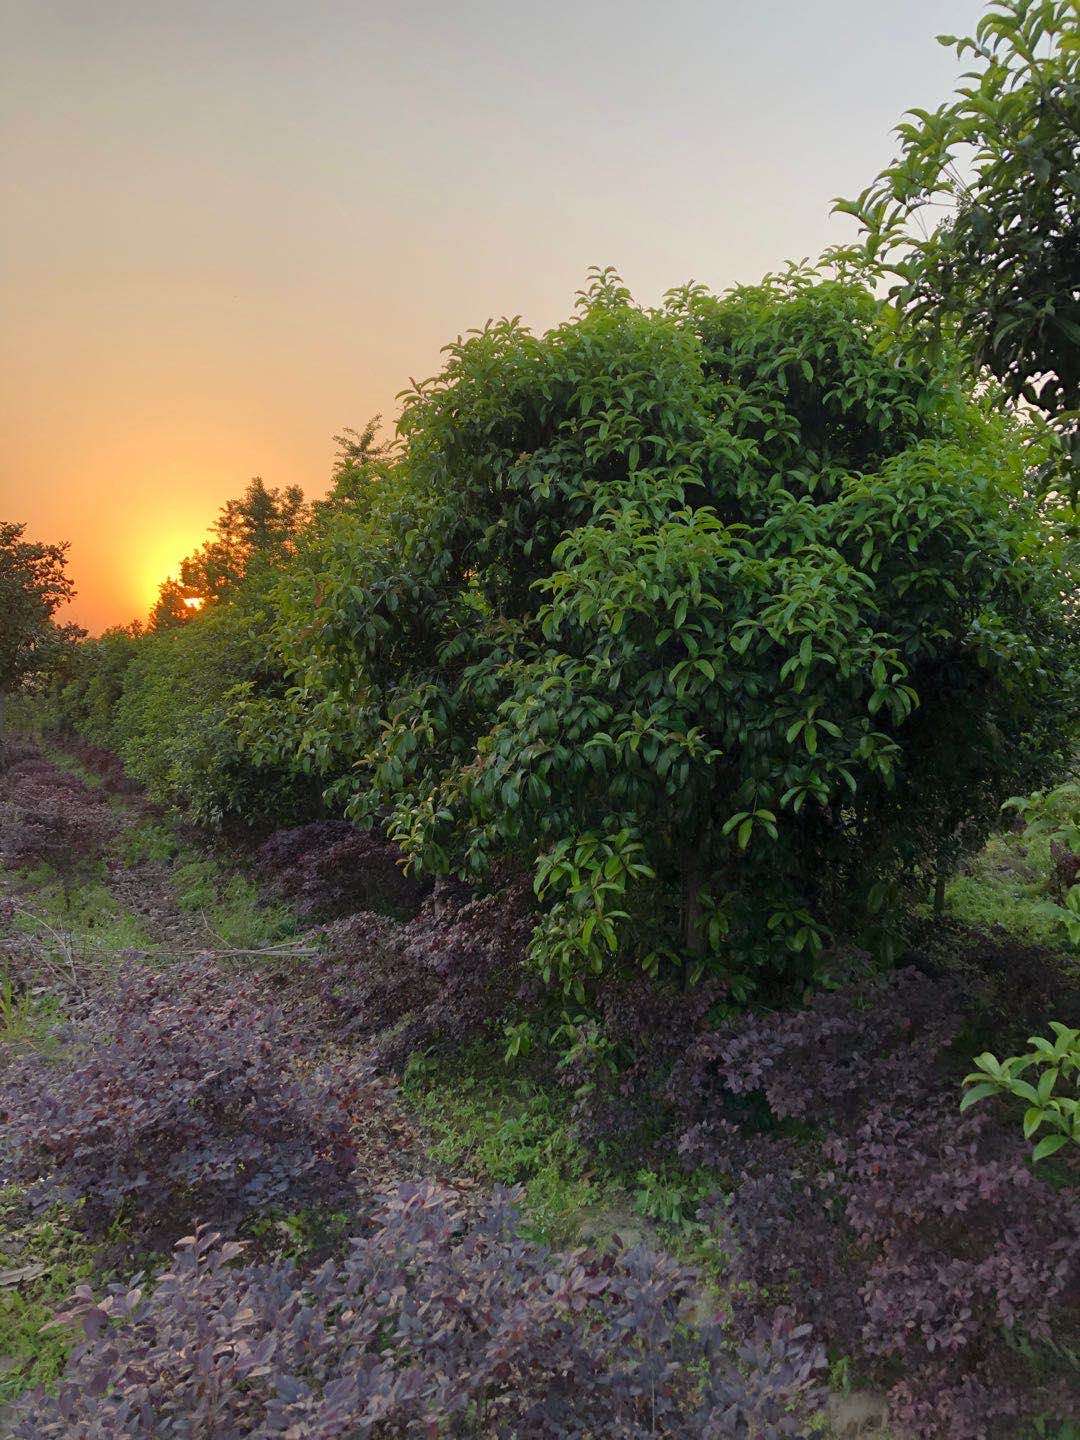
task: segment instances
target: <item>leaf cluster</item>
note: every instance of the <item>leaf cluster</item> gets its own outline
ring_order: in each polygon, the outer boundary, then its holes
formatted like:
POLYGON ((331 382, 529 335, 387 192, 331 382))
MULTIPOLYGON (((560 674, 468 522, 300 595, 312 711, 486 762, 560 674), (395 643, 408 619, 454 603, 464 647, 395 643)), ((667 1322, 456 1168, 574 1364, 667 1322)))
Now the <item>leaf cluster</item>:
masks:
POLYGON ((137 1281, 98 1299, 85 1287, 61 1318, 81 1325, 84 1335, 54 1396, 38 1391, 18 1404, 12 1435, 40 1440, 80 1433, 87 1440, 163 1440, 179 1427, 193 1440, 232 1434, 311 1440, 336 1435, 383 1437, 402 1435, 505 1437, 687 1437, 774 1440, 805 1435, 806 1416, 820 1406, 822 1357, 806 1330, 780 1314, 733 1358, 724 1352, 717 1323, 695 1317, 694 1277, 672 1261, 640 1250, 556 1255, 522 1238, 506 1196, 470 1215, 454 1192, 428 1183, 401 1188, 367 1219, 344 1257, 306 1275, 293 1263, 241 1264, 243 1248, 204 1228, 179 1243, 171 1266, 148 1293, 137 1281))
POLYGON ((865 230, 860 257, 893 276, 892 298, 907 316, 925 329, 954 328, 975 362, 999 380, 1008 393, 1040 409, 1057 423, 1071 446, 1075 465, 1080 405, 1080 291, 1077 286, 1080 247, 1080 20, 1074 0, 991 0, 972 37, 939 36, 940 42, 971 62, 951 101, 932 111, 913 109, 898 127, 900 154, 856 201, 837 201, 837 209, 854 215, 865 230))
POLYGON ((1055 1154, 1071 1141, 1080 1145, 1080 1030, 1056 1021, 1050 1023, 1053 1039, 1037 1036, 1029 1037, 1031 1052, 1000 1061, 988 1051, 975 1058, 976 1070, 964 1078, 966 1090, 960 1106, 962 1111, 990 1095, 1007 1094, 1025 1103, 1023 1130, 1025 1139, 1031 1139, 1044 1125, 1049 1132, 1034 1147, 1032 1158, 1037 1161, 1055 1154), (1038 1072, 1037 1077, 1021 1078, 1032 1069, 1038 1072), (1063 1088, 1062 1093, 1054 1093, 1060 1080, 1063 1088))
POLYGON ((19 1059, 5 1072, 0 1098, 12 1174, 33 1188, 43 1204, 58 1199, 77 1205, 78 1224, 100 1236, 122 1215, 132 1235, 168 1243, 195 1218, 235 1224, 253 1212, 335 1202, 347 1197, 354 1156, 348 1109, 357 1092, 357 1078, 325 1071, 300 1075, 295 1066, 294 1044, 279 1017, 237 988, 207 994, 207 980, 193 965, 165 975, 131 964, 121 973, 115 993, 102 997, 92 1018, 92 1038, 57 1061, 30 1054, 19 1059))

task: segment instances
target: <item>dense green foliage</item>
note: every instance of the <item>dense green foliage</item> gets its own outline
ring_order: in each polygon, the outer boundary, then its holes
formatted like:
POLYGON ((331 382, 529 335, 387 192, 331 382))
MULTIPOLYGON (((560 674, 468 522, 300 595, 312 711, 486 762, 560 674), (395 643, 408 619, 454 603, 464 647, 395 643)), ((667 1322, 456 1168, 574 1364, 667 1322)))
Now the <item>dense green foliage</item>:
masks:
POLYGON ((68 731, 117 753, 128 775, 145 786, 153 798, 176 808, 198 823, 213 829, 264 827, 320 812, 319 788, 293 766, 264 767, 240 741, 232 707, 238 692, 271 696, 282 691, 281 677, 266 646, 268 624, 263 593, 275 572, 262 567, 258 583, 238 583, 234 592, 179 621, 114 628, 83 642, 57 672, 39 715, 46 728, 68 731))
POLYGON ((66 572, 67 543, 50 544, 25 540, 25 525, 0 521, 0 744, 4 737, 4 706, 7 696, 30 681, 40 680, 59 664, 64 655, 83 632, 73 625, 58 625, 53 617, 62 604, 72 596, 74 587, 66 572))
POLYGON ((289 795, 278 774, 269 783, 241 750, 228 714, 228 696, 240 677, 259 675, 259 652, 243 607, 222 605, 175 631, 148 636, 133 661, 114 717, 120 753, 131 773, 157 795, 186 807, 195 819, 215 826, 235 818, 251 824, 289 813, 289 795))
POLYGON ((1061 597, 1062 544, 1027 492, 1023 436, 958 391, 951 369, 911 355, 894 335, 889 310, 859 285, 797 271, 718 299, 697 287, 672 293, 660 310, 638 308, 611 273, 596 276, 572 320, 541 338, 505 321, 450 347, 444 372, 405 398, 402 459, 323 523, 280 593, 282 662, 295 681, 286 707, 253 698, 240 715, 260 760, 306 764, 354 819, 383 823, 421 868, 481 877, 503 857, 532 866, 545 913, 533 947, 544 968, 575 987, 618 948, 648 964, 770 952, 812 958, 831 924, 868 921, 889 886, 948 865, 980 841, 1003 799, 1053 771, 1064 755, 1075 646, 1061 597))
POLYGON ((138 622, 130 626, 109 628, 101 636, 85 638, 54 678, 45 709, 46 722, 60 727, 72 723, 84 739, 101 746, 116 744, 118 738, 117 711, 128 669, 143 647, 144 631, 138 622))
POLYGON ((855 215, 865 227, 864 256, 894 277, 893 295, 901 309, 927 329, 954 325, 978 368, 986 367, 1008 390, 1056 420, 1080 462, 1080 49, 1080 9, 1075 0, 993 0, 972 38, 938 37, 973 63, 951 102, 932 112, 913 110, 898 128, 901 154, 855 202, 841 201, 837 207, 855 215), (935 213, 943 204, 949 209, 943 221, 935 213))
POLYGON ((697 286, 671 293, 660 309, 639 308, 611 272, 597 273, 570 321, 538 338, 516 322, 493 324, 450 347, 444 371, 406 396, 397 453, 378 449, 371 431, 344 439, 333 491, 270 564, 254 567, 186 624, 143 636, 112 632, 86 650, 58 707, 95 738, 115 745, 136 778, 204 823, 279 823, 316 813, 320 791, 331 809, 387 830, 419 870, 480 880, 506 862, 532 871, 540 916, 532 947, 539 968, 579 994, 616 952, 643 964, 754 975, 766 958, 807 975, 837 928, 887 948, 896 895, 928 884, 982 842, 1004 799, 1053 778, 1067 756, 1077 657, 1068 617, 1068 549, 1059 523, 1029 491, 1031 434, 961 391, 950 363, 913 354, 892 325, 893 312, 860 284, 799 270, 717 298, 697 286))
POLYGON ((195 620, 154 631, 113 630, 82 645, 69 672, 54 689, 48 712, 50 720, 73 723, 89 739, 117 750, 129 774, 144 784, 154 797, 183 809, 194 819, 215 829, 230 824, 259 825, 305 811, 315 800, 309 786, 278 771, 268 774, 240 747, 229 709, 231 691, 245 677, 253 684, 272 684, 263 666, 256 616, 244 604, 214 604, 195 620))

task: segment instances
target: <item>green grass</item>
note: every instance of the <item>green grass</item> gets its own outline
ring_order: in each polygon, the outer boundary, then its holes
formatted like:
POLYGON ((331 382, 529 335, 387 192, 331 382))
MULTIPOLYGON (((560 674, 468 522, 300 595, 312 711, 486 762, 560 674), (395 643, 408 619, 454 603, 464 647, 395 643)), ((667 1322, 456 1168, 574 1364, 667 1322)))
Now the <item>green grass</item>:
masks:
POLYGON ((60 950, 62 937, 75 949, 109 956, 125 950, 150 948, 150 940, 139 918, 120 904, 98 872, 66 885, 48 865, 42 865, 20 875, 20 891, 13 898, 16 908, 13 922, 16 928, 45 942, 49 949, 60 950))
POLYGON ((571 1135, 559 1099, 504 1068, 500 1059, 469 1051, 451 1066, 414 1060, 407 1073, 402 1094, 421 1119, 428 1136, 428 1153, 434 1165, 453 1176, 465 1174, 489 1184, 522 1187, 525 1230, 550 1245, 576 1240, 589 1215, 603 1198, 604 1185, 591 1172, 587 1156, 571 1135))
POLYGON ((0 1402, 9 1401, 24 1390, 39 1385, 49 1386, 60 1376, 75 1337, 67 1327, 44 1329, 76 1288, 94 1274, 94 1252, 59 1209, 44 1217, 28 1218, 17 1189, 0 1189, 0 1353, 5 1365, 0 1371, 0 1402))
POLYGON ((202 915, 213 933, 227 949, 258 949, 297 935, 299 928, 297 917, 288 906, 263 903, 256 885, 241 874, 229 871, 213 858, 188 849, 176 861, 170 872, 180 909, 202 915))
POLYGON ((694 1218, 704 1196, 717 1191, 717 1178, 704 1170, 686 1174, 674 1168, 619 1170, 592 1157, 574 1136, 569 1120, 567 1098, 561 1090, 542 1085, 526 1073, 508 1068, 500 1054, 476 1047, 450 1061, 415 1058, 407 1070, 401 1094, 424 1124, 427 1152, 435 1167, 452 1176, 466 1175, 484 1184, 521 1187, 523 1230, 532 1237, 555 1247, 586 1241, 603 1248, 617 1232, 625 1241, 658 1240, 682 1258, 702 1263, 711 1276, 722 1272, 727 1260, 715 1244, 706 1244, 704 1231, 694 1218))
POLYGON ((174 859, 183 849, 183 844, 174 827, 167 822, 144 818, 131 825, 122 832, 113 847, 114 853, 122 863, 132 866, 149 862, 166 863, 174 859))
POLYGON ((49 994, 32 994, 16 991, 10 979, 0 971, 0 1052, 15 1052, 28 1049, 51 1050, 54 1044, 54 1034, 63 1012, 59 997, 49 994))
POLYGON ((202 917, 213 936, 226 949, 258 949, 296 935, 300 928, 296 914, 286 905, 264 902, 256 884, 228 862, 198 848, 181 836, 175 822, 142 818, 124 830, 113 849, 116 856, 126 866, 149 863, 167 866, 167 880, 180 911, 202 917))
POLYGON ((946 911, 967 925, 983 928, 999 925, 1020 940, 1059 949, 1068 948, 1061 926, 1048 906, 1050 869, 1048 841, 1037 837, 1028 840, 1023 834, 1006 833, 993 836, 984 848, 970 863, 968 873, 955 877, 946 888, 946 911))

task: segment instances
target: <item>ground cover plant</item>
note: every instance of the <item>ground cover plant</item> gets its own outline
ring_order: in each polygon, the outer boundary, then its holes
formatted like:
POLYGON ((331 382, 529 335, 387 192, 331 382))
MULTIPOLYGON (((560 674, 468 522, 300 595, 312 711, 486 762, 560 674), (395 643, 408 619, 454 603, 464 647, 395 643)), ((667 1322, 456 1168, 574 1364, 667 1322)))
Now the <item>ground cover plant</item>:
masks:
POLYGON ((329 1207, 347 1197, 355 1155, 347 1111, 362 1089, 362 1077, 318 1071, 300 1076, 290 1070, 290 1039, 280 1017, 243 993, 237 981, 225 993, 211 994, 201 971, 180 968, 164 975, 134 964, 125 969, 82 1022, 93 1038, 71 1037, 71 1057, 27 1055, 10 1064, 0 1087, 0 1104, 5 1120, 6 1169, 41 1203, 65 1201, 78 1224, 99 1238, 120 1218, 131 1234, 159 1243, 195 1217, 234 1225, 257 1210, 288 1211, 319 1202, 329 1207))
POLYGON ((145 1295, 140 1286, 118 1286, 100 1301, 84 1290, 67 1314, 86 1331, 56 1395, 32 1394, 16 1410, 14 1436, 121 1440, 172 1435, 179 1424, 193 1440, 229 1434, 292 1437, 431 1435, 594 1437, 698 1436, 772 1440, 806 1434, 806 1417, 820 1402, 821 1357, 806 1332, 781 1314, 734 1360, 718 1346, 718 1328, 708 1319, 692 1319, 693 1277, 675 1263, 637 1249, 602 1257, 582 1251, 560 1257, 519 1238, 512 1210, 500 1196, 470 1214, 456 1194, 429 1185, 402 1189, 372 1215, 343 1258, 304 1276, 291 1262, 240 1267, 242 1248, 203 1228, 179 1244, 170 1268, 145 1295))
POLYGON ((326 919, 363 910, 383 909, 404 917, 414 913, 431 886, 403 872, 404 858, 398 846, 342 820, 324 820, 287 830, 276 830, 260 847, 256 858, 261 879, 287 899, 295 911, 306 919, 326 919))
POLYGON ((59 1208, 41 1216, 29 1214, 22 1194, 14 1187, 2 1187, 0 1193, 0 1350, 4 1363, 0 1378, 0 1407, 30 1387, 55 1384, 65 1367, 71 1346, 68 1330, 50 1326, 79 1285, 100 1278, 92 1248, 59 1208))
POLYGON ((1075 1354, 1080 1320, 1080 1220, 1074 1161, 1051 1177, 1034 1173, 1019 1128, 1007 1113, 960 1109, 955 1045, 971 1028, 972 1013, 954 982, 906 969, 817 996, 801 1009, 742 1019, 700 1037, 670 1080, 672 1098, 688 1122, 679 1141, 683 1157, 726 1176, 731 1198, 717 1202, 707 1218, 732 1240, 731 1275, 748 1283, 739 1305, 785 1300, 814 1321, 829 1347, 854 1358, 890 1392, 892 1413, 904 1433, 922 1436, 1011 1436, 1042 1407, 1061 1424, 1070 1418, 1076 1390, 1075 1354))
POLYGON ((0 804, 0 865, 13 869, 47 864, 69 885, 78 873, 100 861, 102 852, 117 829, 116 818, 105 796, 74 775, 57 775, 56 767, 35 750, 16 751, 9 748, 3 800, 0 804))

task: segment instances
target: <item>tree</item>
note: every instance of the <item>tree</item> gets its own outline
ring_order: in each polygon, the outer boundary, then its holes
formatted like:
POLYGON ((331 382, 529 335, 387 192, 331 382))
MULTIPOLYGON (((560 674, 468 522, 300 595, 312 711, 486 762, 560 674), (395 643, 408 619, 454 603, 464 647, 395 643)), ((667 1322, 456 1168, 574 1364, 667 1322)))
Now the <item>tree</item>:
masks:
POLYGON ((330 491, 325 499, 314 503, 314 512, 321 519, 344 507, 363 503, 372 482, 386 475, 393 463, 394 444, 377 438, 382 416, 376 415, 367 422, 361 432, 349 427, 334 437, 337 449, 332 468, 330 491))
POLYGON ((300 486, 267 487, 261 477, 255 476, 241 496, 231 499, 221 508, 212 528, 212 539, 181 562, 179 578, 164 581, 149 621, 152 630, 168 629, 191 620, 203 606, 220 601, 242 584, 254 568, 279 566, 294 550, 295 542, 310 514, 300 486))
POLYGON ((57 625, 53 617, 60 606, 74 595, 74 585, 66 572, 67 542, 52 544, 24 540, 26 525, 0 521, 0 745, 4 739, 5 700, 21 686, 46 674, 84 631, 72 624, 57 625))
POLYGON ((1075 0, 994 0, 972 37, 940 36, 938 41, 972 57, 976 67, 964 76, 953 101, 932 112, 914 109, 899 127, 900 155, 856 201, 837 201, 837 208, 858 218, 866 234, 858 257, 894 278, 891 299, 924 332, 945 323, 959 334, 976 366, 997 378, 1012 397, 1038 408, 1056 424, 1076 465, 1080 460, 1080 11, 1075 0))
POLYGON ((1059 535, 1028 492, 1019 426, 959 392, 951 356, 928 359, 902 347, 886 305, 861 286, 797 270, 717 299, 697 286, 673 292, 660 310, 639 309, 612 273, 597 274, 574 319, 540 338, 505 320, 452 345, 444 371, 409 394, 401 422, 402 456, 357 510, 340 515, 280 602, 282 656, 295 681, 286 705, 255 707, 247 733, 266 761, 275 746, 324 775, 354 818, 385 824, 420 867, 479 877, 501 864, 530 864, 545 913, 533 946, 540 965, 577 989, 617 951, 649 964, 810 967, 831 926, 853 922, 872 932, 890 886, 929 875, 983 837, 1003 798, 1056 767, 1068 749, 1075 641, 1063 608, 1059 535))

